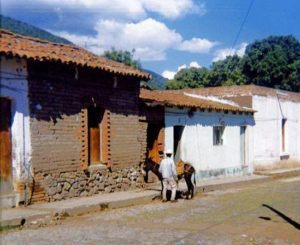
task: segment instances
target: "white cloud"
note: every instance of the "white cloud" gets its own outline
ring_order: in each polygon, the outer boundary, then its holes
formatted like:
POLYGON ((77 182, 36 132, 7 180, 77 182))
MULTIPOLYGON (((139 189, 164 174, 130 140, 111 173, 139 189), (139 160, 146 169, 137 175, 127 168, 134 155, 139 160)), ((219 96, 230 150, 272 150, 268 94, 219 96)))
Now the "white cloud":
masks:
POLYGON ((212 48, 219 43, 215 42, 213 42, 206 39, 197 38, 193 38, 190 40, 186 40, 181 43, 178 47, 179 50, 186 51, 193 53, 208 53, 210 50, 212 48))
POLYGON ((167 18, 174 19, 184 15, 188 13, 197 13, 203 15, 206 13, 206 7, 204 3, 196 5, 192 0, 143 0, 144 5, 146 10, 158 13, 167 18))
POLYGON ((199 62, 193 61, 192 61, 189 66, 190 67, 199 68, 203 67, 197 63, 199 62))
POLYGON ((168 79, 171 80, 173 79, 176 73, 177 72, 166 70, 164 71, 163 71, 162 75, 163 77, 168 79))
MULTIPOLYGON (((149 18, 142 21, 134 23, 125 23, 114 20, 99 20, 96 24, 94 28, 97 34, 93 37, 76 35, 65 32, 58 32, 52 31, 52 32, 65 38, 80 46, 88 49, 97 54, 102 54, 105 50, 109 50, 112 48, 123 50, 135 50, 134 58, 145 61, 146 60, 165 60, 167 50, 176 48, 185 43, 181 35, 174 30, 169 29, 164 23, 155 20, 151 18, 149 18)), ((197 67, 196 63, 189 66, 197 67)))
POLYGON ((169 29, 164 23, 148 18, 148 19, 135 23, 123 23, 112 20, 101 20, 96 24, 95 28, 97 35, 93 37, 73 35, 65 32, 57 32, 55 33, 66 38, 78 45, 86 48, 100 55, 105 50, 109 50, 113 47, 117 49, 126 50, 135 50, 134 56, 135 59, 148 60, 164 60, 166 55, 166 50, 178 45, 181 43, 182 39, 181 35, 173 30, 169 29))
POLYGON ((17 0, 4 1, 4 8, 12 10, 25 6, 27 13, 31 11, 51 15, 56 14, 59 21, 47 29, 51 32, 66 38, 78 45, 88 49, 97 54, 101 54, 106 50, 113 48, 127 50, 135 50, 134 58, 142 60, 162 60, 166 58, 167 50, 174 49, 196 53, 207 53, 215 43, 205 39, 194 38, 191 40, 184 40, 180 33, 167 27, 164 23, 149 17, 151 14, 155 13, 166 18, 173 19, 178 18, 190 13, 205 14, 206 10, 205 4, 195 0, 130 0, 126 1, 122 0, 25 0, 21 1, 17 0))
POLYGON ((179 71, 187 68, 187 65, 186 64, 182 64, 184 65, 180 65, 177 69, 177 73, 179 71))
POLYGON ((214 55, 213 62, 214 62, 226 59, 226 57, 236 55, 240 57, 242 57, 245 53, 246 48, 248 44, 244 42, 240 44, 241 45, 235 48, 230 48, 220 49, 215 52, 215 57, 214 55))
POLYGON ((195 3, 198 1, 190 0, 119 0, 25 0, 21 1, 17 0, 10 0, 2 2, 5 8, 16 8, 24 6, 37 9, 43 7, 56 8, 60 8, 62 11, 85 12, 87 17, 92 14, 97 15, 99 19, 105 16, 109 18, 137 20, 149 16, 149 12, 156 13, 166 18, 174 19, 190 13, 196 13, 202 15, 206 13, 206 7, 204 3, 195 3))
POLYGON ((190 68, 201 68, 202 66, 197 63, 199 62, 193 61, 191 62, 190 63, 188 67, 186 64, 180 65, 177 69, 177 71, 173 71, 167 70, 163 71, 162 76, 169 79, 170 80, 174 79, 174 77, 176 74, 178 72, 183 69, 190 68))

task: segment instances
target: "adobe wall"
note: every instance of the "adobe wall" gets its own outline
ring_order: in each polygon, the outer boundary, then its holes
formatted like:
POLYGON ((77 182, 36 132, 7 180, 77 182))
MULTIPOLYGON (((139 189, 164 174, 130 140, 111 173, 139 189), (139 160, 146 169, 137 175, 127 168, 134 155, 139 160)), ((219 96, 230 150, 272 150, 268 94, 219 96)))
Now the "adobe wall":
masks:
MULTIPOLYGON (((140 158, 142 164, 145 160, 147 156, 147 150, 149 142, 147 140, 149 132, 148 132, 150 123, 158 126, 161 127, 161 133, 164 134, 164 123, 165 115, 164 117, 165 110, 164 112, 164 107, 160 106, 148 106, 142 101, 140 101, 140 107, 139 111, 140 115, 139 120, 139 140, 141 145, 140 158)), ((162 152, 164 149, 164 138, 160 139, 162 146, 162 152)))
POLYGON ((30 61, 28 65, 29 74, 28 79, 30 106, 30 124, 32 144, 32 162, 35 178, 32 201, 56 200, 55 195, 65 192, 61 198, 65 198, 104 191, 113 191, 125 189, 124 185, 131 187, 136 186, 136 182, 139 178, 139 167, 141 146, 138 139, 139 128, 138 103, 139 80, 135 78, 115 77, 104 72, 69 66, 51 63, 37 63, 30 61), (101 166, 92 170, 82 168, 82 161, 88 142, 84 142, 82 135, 83 126, 82 107, 94 105, 105 108, 109 115, 109 120, 105 125, 108 135, 108 163, 111 164, 113 173, 109 173, 101 166), (76 179, 81 180, 80 188, 75 191, 76 179), (127 178, 135 171, 136 178, 127 178))

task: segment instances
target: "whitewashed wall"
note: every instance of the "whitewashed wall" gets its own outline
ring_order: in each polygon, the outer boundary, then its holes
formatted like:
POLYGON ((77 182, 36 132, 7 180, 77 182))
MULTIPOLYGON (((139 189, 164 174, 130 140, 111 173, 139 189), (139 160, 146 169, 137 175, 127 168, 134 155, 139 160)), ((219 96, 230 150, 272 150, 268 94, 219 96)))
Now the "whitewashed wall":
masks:
POLYGON ((254 122, 253 117, 248 115, 237 115, 212 112, 195 112, 193 116, 189 117, 186 110, 175 109, 171 108, 166 108, 165 119, 165 149, 169 148, 173 149, 174 131, 174 126, 179 125, 185 126, 181 140, 181 156, 182 160, 191 163, 196 169, 198 178, 208 178, 220 175, 240 175, 244 173, 252 173, 253 169, 253 133, 252 133, 254 122), (223 124, 225 125, 224 137, 224 141, 223 145, 213 145, 213 126, 217 126, 223 124), (245 159, 245 166, 241 163, 240 146, 240 126, 247 126, 246 135, 246 143, 245 150, 246 154, 245 159))
POLYGON ((253 96, 253 109, 257 111, 254 116, 256 124, 254 131, 254 150, 255 166, 266 166, 277 162, 280 160, 280 156, 287 155, 292 159, 296 159, 300 160, 300 103, 293 102, 286 100, 280 100, 276 97, 253 96), (282 136, 281 121, 283 117, 287 119, 285 127, 285 152, 282 151, 282 136))
POLYGON ((12 154, 13 184, 15 185, 21 181, 26 181, 31 173, 31 146, 30 142, 29 115, 28 92, 27 72, 26 61, 21 59, 8 59, 4 57, 1 57, 1 67, 0 74, 1 78, 0 85, 0 96, 11 99, 11 119, 12 123, 11 127, 12 147, 12 154))

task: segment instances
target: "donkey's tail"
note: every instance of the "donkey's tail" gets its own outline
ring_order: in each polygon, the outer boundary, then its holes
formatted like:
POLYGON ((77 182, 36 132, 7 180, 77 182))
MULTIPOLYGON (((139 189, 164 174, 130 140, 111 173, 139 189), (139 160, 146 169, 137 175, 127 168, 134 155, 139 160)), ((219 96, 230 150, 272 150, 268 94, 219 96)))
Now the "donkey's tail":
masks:
POLYGON ((196 187, 196 172, 194 168, 194 174, 193 172, 194 178, 194 184, 196 187))

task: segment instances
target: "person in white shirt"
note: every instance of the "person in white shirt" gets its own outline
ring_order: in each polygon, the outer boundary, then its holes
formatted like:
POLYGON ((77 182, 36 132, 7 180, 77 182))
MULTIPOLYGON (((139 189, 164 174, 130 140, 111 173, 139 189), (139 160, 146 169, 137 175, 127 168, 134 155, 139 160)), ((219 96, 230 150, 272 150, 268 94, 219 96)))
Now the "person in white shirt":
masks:
POLYGON ((162 200, 163 202, 167 201, 166 192, 167 194, 167 189, 171 189, 172 192, 171 197, 171 202, 176 202, 175 197, 176 197, 177 183, 177 174, 175 164, 172 158, 172 152, 169 148, 165 153, 166 157, 161 161, 159 168, 159 172, 161 173, 162 177, 163 188, 162 195, 162 200))

